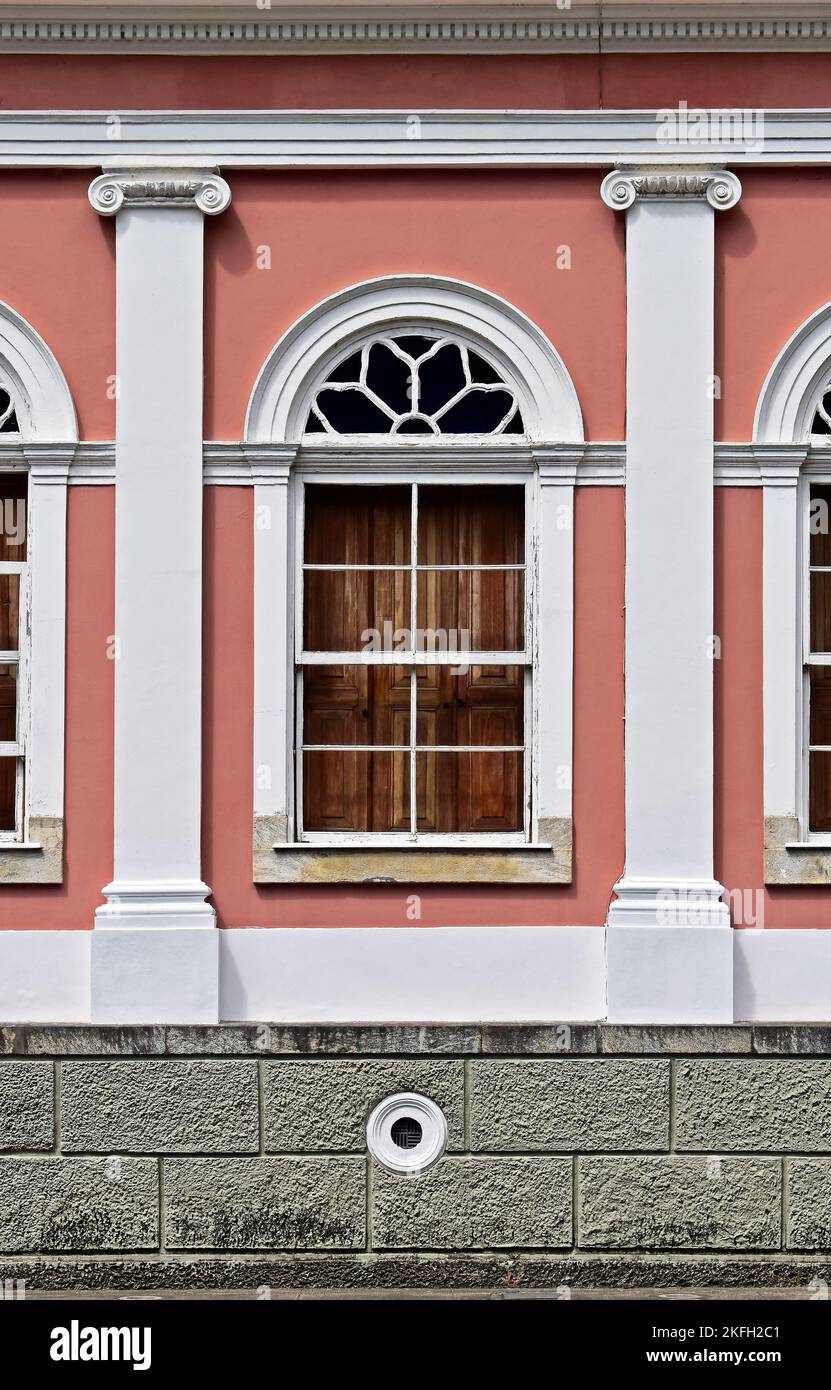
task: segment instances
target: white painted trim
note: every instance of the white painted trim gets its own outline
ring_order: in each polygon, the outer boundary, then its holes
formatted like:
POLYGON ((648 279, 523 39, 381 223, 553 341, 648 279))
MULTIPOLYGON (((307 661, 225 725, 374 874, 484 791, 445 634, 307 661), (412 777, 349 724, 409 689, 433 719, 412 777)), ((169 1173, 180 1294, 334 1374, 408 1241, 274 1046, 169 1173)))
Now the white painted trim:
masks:
POLYGON ((96 924, 96 928, 91 934, 91 985, 90 1018, 95 1024, 209 1024, 218 1022, 219 964, 219 933, 199 926, 192 930, 185 927, 168 928, 144 925, 137 928, 96 924))
POLYGON ((43 442, 48 444, 73 443, 77 440, 77 422, 73 403, 66 380, 56 359, 41 336, 22 316, 7 304, 0 302, 0 363, 7 378, 14 398, 22 443, 43 442))
POLYGON ((90 953, 102 951, 109 1001, 102 1000, 97 1020, 125 1026, 131 1022, 181 1023, 190 1020, 196 1001, 205 1021, 373 1023, 599 1021, 607 1017, 605 941, 612 956, 624 950, 633 992, 624 1011, 612 990, 608 1019, 652 1024, 690 1022, 831 1022, 831 930, 680 929, 680 934, 647 927, 667 953, 662 964, 652 950, 645 960, 637 928, 605 930, 599 927, 508 927, 492 928, 256 928, 198 932, 153 932, 158 949, 148 957, 146 931, 0 931, 0 1024, 85 1023, 93 1017, 90 999, 90 953), (728 1015, 714 1018, 711 1001, 725 980, 723 945, 725 937, 734 957, 734 1003, 728 1015), (211 995, 211 948, 220 952, 221 1005, 209 1018, 211 995), (163 953, 176 954, 179 964, 170 970, 163 953), (634 990, 642 991, 643 1007, 635 1007, 634 990), (714 972, 709 985, 702 971, 704 964, 714 972), (164 1000, 153 994, 160 986, 168 992, 164 1000))
POLYGON ((572 818, 573 759, 574 540, 574 492, 576 460, 571 468, 563 457, 544 461, 540 450, 536 495, 536 536, 537 560, 533 674, 535 686, 534 710, 535 720, 532 768, 536 825, 551 818, 572 818))
POLYGON ((822 929, 760 930, 747 928, 733 931, 734 963, 734 1019, 741 1022, 831 1022, 831 931, 822 929))
POLYGON ((604 931, 590 927, 509 927, 239 929, 220 932, 221 985, 220 1017, 234 1021, 390 1023, 397 1022, 565 1022, 597 1019, 605 1014, 604 931))
POLYGON ((0 448, 0 467, 10 461, 29 475, 28 526, 28 560, 30 580, 30 634, 28 646, 29 725, 25 732, 26 758, 25 800, 21 834, 26 839, 31 818, 63 818, 64 794, 66 574, 66 494, 70 463, 76 446, 77 421, 69 388, 58 362, 41 336, 20 314, 5 303, 0 303, 0 366, 13 396, 20 433, 11 445, 0 448))
POLYGON ((801 836, 806 834, 803 811, 802 582, 802 515, 805 502, 805 486, 800 482, 812 472, 831 465, 831 452, 823 446, 811 447, 810 430, 820 390, 831 375, 831 301, 820 307, 797 328, 778 354, 767 375, 758 400, 754 423, 754 443, 765 447, 771 462, 764 472, 763 611, 764 658, 764 816, 799 820, 801 836))
POLYGON ((781 350, 769 371, 759 396, 754 423, 753 440, 762 443, 800 443, 808 441, 819 388, 831 373, 831 301, 822 306, 799 326, 781 350))
POLYGON ((293 618, 292 604, 294 555, 289 463, 294 450, 285 450, 283 460, 267 471, 260 469, 254 487, 254 816, 288 817, 291 811, 292 759, 293 689, 294 673, 292 656, 293 618))
POLYGON ((457 0, 450 5, 420 0, 383 6, 378 3, 302 4, 273 0, 268 9, 256 9, 249 0, 229 0, 213 5, 127 3, 50 6, 46 16, 42 6, 18 0, 0 20, 0 52, 33 52, 300 53, 359 52, 552 52, 556 53, 671 52, 702 48, 717 51, 823 50, 831 46, 831 23, 820 5, 802 0, 795 15, 782 15, 782 5, 699 2, 694 8, 676 3, 627 4, 620 12, 615 4, 579 3, 574 5, 495 3, 478 4, 457 0))
POLYGON ((617 924, 607 929, 608 1022, 622 1024, 718 1024, 733 1022, 733 937, 740 934, 729 927, 676 926, 670 927, 617 924))
POLYGON ((19 930, 2 930, 0 934, 0 1018, 3 1024, 24 1023, 79 1023, 89 1021, 90 1014, 90 931, 19 930))
POLYGON ((226 174, 235 169, 502 167, 611 169, 618 165, 659 166, 707 166, 728 164, 732 167, 827 166, 831 161, 831 108, 765 110, 763 139, 748 130, 746 138, 722 137, 717 111, 703 110, 717 134, 714 139, 698 144, 679 128, 675 138, 666 140, 667 112, 659 110, 410 110, 178 111, 140 110, 118 112, 119 140, 112 139, 112 112, 0 111, 0 168, 154 169, 169 164, 197 169, 221 167, 226 174))
POLYGON ((47 463, 42 453, 31 459, 29 474, 29 562, 31 603, 30 666, 30 727, 28 741, 27 817, 63 817, 64 798, 67 497, 67 486, 71 446, 51 451, 47 463))
MULTIPOLYGON (((455 443, 453 473, 493 469, 493 481, 530 471, 541 457, 574 472, 575 487, 625 486, 625 441, 585 441, 579 444, 536 446, 523 442, 516 444, 479 444, 471 449, 455 443)), ((790 446, 749 441, 715 443, 714 485, 721 487, 764 487, 787 486, 789 472, 794 463, 810 473, 831 464, 831 448, 817 443, 790 446)), ((364 448, 342 442, 338 445, 290 447, 287 454, 297 472, 320 477, 352 472, 358 463, 377 472, 379 481, 404 465, 427 476, 432 469, 439 481, 446 463, 446 446, 435 447, 429 442, 393 444, 386 450, 375 445, 371 459, 364 448)), ((279 471, 284 453, 270 445, 227 441, 205 441, 203 447, 203 482, 210 486, 256 486, 256 479, 267 482, 272 464, 279 471)), ((115 441, 79 441, 68 453, 69 486, 115 485, 115 441)), ((37 462, 40 482, 63 485, 67 461, 61 450, 35 443, 26 445, 0 437, 0 467, 23 469, 37 462)))
POLYGON ((506 300, 476 285, 437 276, 397 275, 367 281, 344 288, 315 306, 285 332, 265 361, 254 387, 247 412, 244 437, 251 442, 300 442, 316 387, 336 359, 376 333, 386 330, 408 333, 431 328, 449 332, 484 355, 516 389, 528 438, 537 441, 580 442, 584 437, 578 399, 567 370, 552 344, 535 324, 506 300))

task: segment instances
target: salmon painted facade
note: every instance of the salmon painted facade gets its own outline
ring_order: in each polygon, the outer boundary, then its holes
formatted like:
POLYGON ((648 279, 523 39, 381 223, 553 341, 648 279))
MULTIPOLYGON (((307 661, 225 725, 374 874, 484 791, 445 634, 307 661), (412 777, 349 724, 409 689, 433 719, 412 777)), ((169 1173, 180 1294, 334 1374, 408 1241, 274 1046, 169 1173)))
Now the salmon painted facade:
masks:
POLYGON ((40 22, 36 5, 0 9, 0 337, 4 740, 0 752, 0 1001, 12 1021, 152 1023, 278 1018, 286 1022, 610 1021, 679 1024, 831 1017, 831 696, 831 557, 822 530, 831 497, 831 296, 824 253, 831 230, 831 32, 822 16, 798 26, 766 5, 744 30, 730 15, 663 18, 648 36, 629 18, 599 23, 591 7, 501 6, 499 34, 426 5, 419 25, 345 9, 340 29, 232 4, 224 29, 197 15, 187 32, 160 14, 155 31, 127 4, 118 23, 68 3, 40 22))

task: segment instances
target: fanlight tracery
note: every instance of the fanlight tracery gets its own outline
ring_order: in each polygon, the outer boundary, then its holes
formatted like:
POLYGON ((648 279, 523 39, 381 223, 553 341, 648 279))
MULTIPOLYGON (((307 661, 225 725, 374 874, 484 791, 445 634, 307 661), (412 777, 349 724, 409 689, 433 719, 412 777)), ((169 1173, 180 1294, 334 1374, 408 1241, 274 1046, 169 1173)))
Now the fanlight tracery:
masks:
POLYGON ((0 432, 7 433, 19 433, 19 426, 14 398, 9 388, 0 379, 0 432))
POLYGON ((516 391, 479 353, 451 337, 424 334, 375 337, 335 365, 316 392, 306 424, 306 433, 338 437, 357 435, 521 435, 525 432, 516 391))
POLYGON ((813 419, 810 432, 813 435, 825 435, 830 437, 827 442, 831 443, 831 381, 828 381, 822 389, 813 419))

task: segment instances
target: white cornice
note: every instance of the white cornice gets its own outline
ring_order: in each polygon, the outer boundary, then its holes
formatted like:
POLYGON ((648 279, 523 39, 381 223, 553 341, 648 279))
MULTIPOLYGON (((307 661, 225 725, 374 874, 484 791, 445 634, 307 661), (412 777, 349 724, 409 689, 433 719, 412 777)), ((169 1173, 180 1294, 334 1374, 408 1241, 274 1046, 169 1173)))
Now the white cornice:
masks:
MULTIPOLYGON (((354 472, 358 463, 381 470, 406 461, 413 465, 446 464, 446 456, 430 445, 391 447, 372 453, 344 443, 336 446, 283 446, 206 440, 203 450, 203 477, 206 485, 247 486, 263 481, 284 480, 292 466, 314 470, 354 472)), ((484 453, 498 471, 523 471, 538 466, 573 469, 579 486, 622 486, 625 482, 625 441, 592 441, 576 444, 533 445, 524 442, 454 450, 454 466, 463 471, 482 471, 484 453)), ((826 475, 831 469, 831 447, 814 444, 764 444, 749 442, 716 442, 714 453, 714 481, 717 486, 790 486, 803 468, 826 475)), ((83 441, 67 447, 0 439, 0 470, 37 469, 38 481, 64 481, 68 467, 70 485, 113 485, 115 481, 115 445, 113 441, 83 441)))
POLYGON ((683 119, 668 119, 667 111, 374 111, 169 111, 0 112, 0 167, 105 168, 108 172, 148 170, 173 164, 182 172, 193 169, 516 167, 529 168, 643 166, 669 168, 722 165, 831 165, 831 110, 772 110, 755 113, 683 110, 683 119))
POLYGON ((213 52, 282 53, 387 51, 394 52, 655 52, 694 49, 752 51, 831 48, 831 17, 828 4, 800 3, 666 3, 662 0, 631 4, 616 0, 593 3, 550 4, 419 2, 394 5, 371 3, 286 4, 276 0, 261 8, 253 0, 208 4, 85 3, 81 0, 66 0, 63 4, 12 3, 0 5, 0 52, 213 52))

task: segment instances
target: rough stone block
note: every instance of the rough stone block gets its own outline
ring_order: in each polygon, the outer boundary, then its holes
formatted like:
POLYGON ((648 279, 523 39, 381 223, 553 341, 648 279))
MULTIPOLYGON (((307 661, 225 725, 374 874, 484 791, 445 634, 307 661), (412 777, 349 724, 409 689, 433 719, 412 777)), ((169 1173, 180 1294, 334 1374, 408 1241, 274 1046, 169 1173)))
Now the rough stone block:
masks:
POLYGON ((257 1062, 210 1060, 180 1061, 152 1060, 130 1061, 64 1062, 61 1103, 62 1146, 65 1151, 124 1151, 154 1153, 193 1152, 255 1152, 259 1146, 257 1062))
POLYGON ((54 1140, 53 1066, 47 1062, 30 1062, 0 1061, 0 1150, 52 1149, 54 1140))
POLYGON ((720 1060, 698 1059, 678 1061, 676 1077, 676 1148, 680 1150, 817 1151, 831 1150, 831 1060, 720 1060))
POLYGON ((670 1063, 664 1060, 564 1059, 547 1061, 478 1061, 471 1063, 471 1090, 470 1113, 471 1146, 472 1150, 517 1151, 588 1149, 638 1150, 668 1148, 669 1138, 670 1063))
POLYGON ((781 1165, 774 1159, 710 1156, 661 1156, 608 1156, 583 1158, 579 1164, 579 1197, 578 1236, 580 1247, 619 1249, 770 1249, 779 1247, 781 1219, 781 1165))
POLYGON ((448 1121, 449 1148, 463 1147, 464 1063, 445 1059, 440 1061, 401 1058, 396 1060, 290 1060, 263 1064, 264 1120, 265 1145, 268 1150, 301 1151, 366 1150, 365 1125, 370 1112, 379 1101, 393 1092, 414 1091, 425 1095, 441 1107, 448 1121))
POLYGON ((786 1187, 788 1202, 787 1219, 787 1246, 793 1250, 831 1250, 831 1159, 793 1159, 788 1162, 786 1187))
POLYGON ((392 1248, 463 1249, 515 1247, 569 1247, 572 1242, 572 1161, 567 1157, 489 1158, 447 1158, 418 1178, 392 1174, 375 1166, 373 1176, 373 1246, 392 1248))
POLYGON ((166 1241, 170 1248, 231 1250, 363 1248, 366 1238, 366 1164, 362 1158, 344 1156, 329 1158, 258 1157, 253 1159, 171 1159, 164 1162, 166 1241))
POLYGON ((158 1166, 155 1160, 113 1157, 105 1158, 0 1158, 0 1249, 3 1253, 155 1249, 158 1245, 158 1166))

